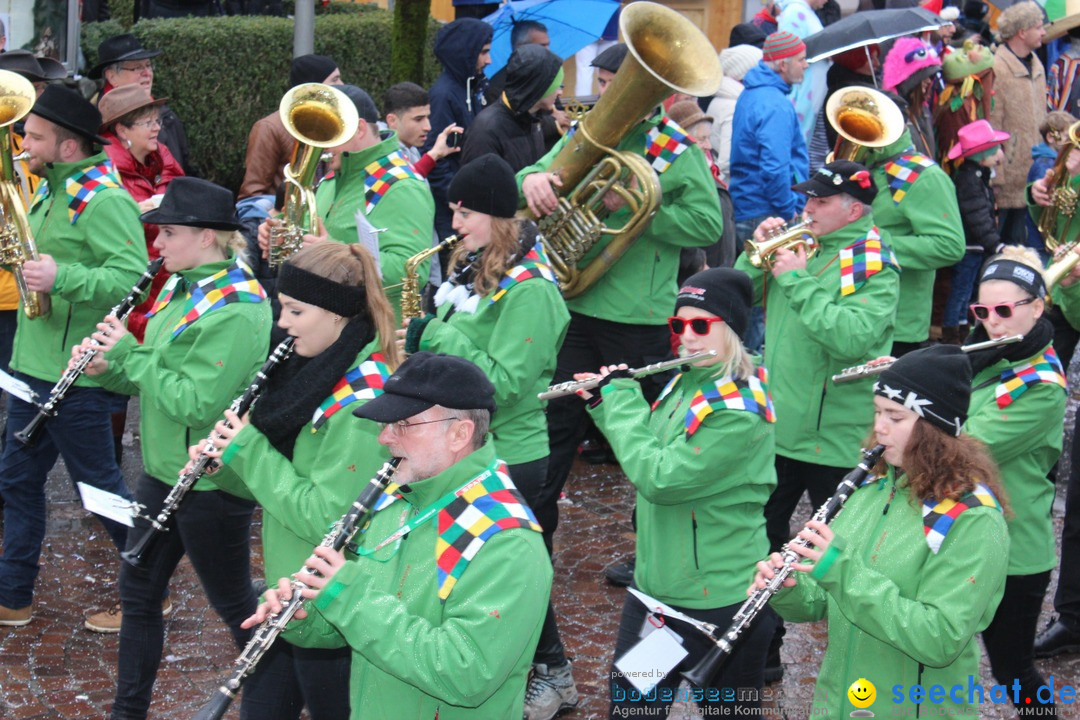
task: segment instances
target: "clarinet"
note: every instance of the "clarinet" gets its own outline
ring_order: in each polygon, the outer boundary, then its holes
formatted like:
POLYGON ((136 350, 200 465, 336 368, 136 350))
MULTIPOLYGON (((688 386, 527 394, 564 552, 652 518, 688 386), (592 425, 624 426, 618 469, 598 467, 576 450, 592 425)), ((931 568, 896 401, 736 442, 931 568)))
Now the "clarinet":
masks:
MULTIPOLYGON (((15 438, 21 443, 29 447, 34 446, 46 420, 56 415, 60 405, 75 382, 84 374, 85 370, 99 351, 91 346, 75 364, 66 370, 51 390, 48 398, 44 404, 40 405, 38 413, 22 430, 15 433, 15 438)), ((126 297, 109 311, 108 315, 116 317, 123 322, 138 303, 140 298, 148 289, 154 278, 162 266, 164 259, 159 257, 149 263, 146 269, 126 297)), ((101 346, 96 340, 91 339, 90 344, 94 346, 101 346)))
MULTIPOLYGON (((207 454, 216 450, 217 433, 212 431, 206 439, 203 449, 190 470, 182 475, 166 497, 155 519, 144 515, 150 524, 134 544, 121 554, 122 559, 136 568, 143 565, 158 536, 168 530, 167 524, 172 515, 176 512, 185 496, 206 473, 217 466, 217 461, 207 454)), ((249 409, 261 393, 270 374, 292 352, 294 337, 288 337, 279 344, 256 374, 243 394, 235 399, 229 409, 241 416, 249 409)), ((226 425, 232 427, 226 419, 226 425)))
MULTIPOLYGON (((780 590, 784 581, 793 571, 793 565, 801 559, 792 547, 808 547, 810 542, 797 537, 787 543, 782 550, 783 567, 775 570, 773 578, 768 581, 766 587, 758 589, 747 599, 734 616, 731 625, 721 637, 709 636, 716 646, 689 671, 682 673, 683 677, 695 687, 707 688, 722 665, 732 653, 739 638, 766 606, 770 598, 780 590)), ((861 462, 843 478, 834 494, 818 510, 810 520, 828 524, 842 509, 847 499, 867 480, 873 476, 873 469, 880 459, 885 449, 880 443, 869 450, 864 450, 861 462)))
MULTIPOLYGON (((306 601, 301 592, 309 587, 294 578, 291 583, 292 593, 288 599, 282 599, 282 609, 268 617, 255 631, 242 652, 235 662, 236 668, 232 675, 216 690, 208 703, 194 716, 193 720, 221 720, 246 679, 306 601)), ((373 513, 375 505, 389 484, 401 461, 397 456, 385 463, 356 499, 344 516, 335 522, 318 546, 340 550, 351 542, 353 538, 367 523, 373 513)))

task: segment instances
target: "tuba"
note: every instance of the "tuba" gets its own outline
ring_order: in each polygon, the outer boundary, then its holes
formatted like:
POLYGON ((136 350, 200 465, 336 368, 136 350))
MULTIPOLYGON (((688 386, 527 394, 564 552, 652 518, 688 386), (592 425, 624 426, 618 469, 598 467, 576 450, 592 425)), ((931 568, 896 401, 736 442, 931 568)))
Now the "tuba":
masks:
POLYGON ((901 136, 906 126, 902 111, 887 95, 872 88, 860 86, 849 86, 838 90, 828 99, 825 110, 827 120, 839 135, 836 146, 829 160, 844 160, 857 161, 866 148, 884 147, 893 143, 901 136))
POLYGON ((1080 254, 1076 254, 1080 246, 1080 234, 1072 242, 1065 242, 1077 207, 1078 193, 1072 186, 1066 164, 1072 152, 1080 148, 1080 122, 1071 124, 1067 131, 1068 143, 1063 146, 1056 159, 1046 184, 1051 195, 1051 205, 1041 209, 1037 227, 1044 240, 1046 249, 1051 255, 1050 265, 1042 272, 1048 291, 1067 275, 1080 260, 1080 254), (1057 229, 1057 217, 1060 213, 1066 220, 1059 235, 1055 236, 1057 229))
POLYGON ((811 222, 804 220, 792 226, 785 225, 770 233, 761 242, 749 239, 744 242, 744 250, 748 260, 753 267, 768 270, 772 269, 772 257, 780 248, 785 248, 794 252, 795 248, 802 246, 806 252, 807 258, 812 257, 818 249, 819 245, 816 235, 807 229, 811 222))
POLYGON ((9 266, 14 277, 24 313, 31 319, 47 315, 50 309, 50 299, 47 293, 30 291, 27 287, 22 272, 22 266, 28 260, 37 261, 39 257, 30 229, 22 195, 15 174, 12 152, 12 125, 29 113, 36 99, 36 93, 32 83, 14 72, 0 70, 0 264, 9 266))
POLYGON ((303 236, 313 228, 317 216, 315 196, 313 188, 316 171, 324 149, 341 145, 356 134, 359 120, 355 105, 344 93, 330 86, 319 83, 305 83, 290 89, 283 97, 279 106, 279 115, 287 131, 297 140, 291 160, 284 170, 284 179, 286 183, 282 224, 271 228, 267 262, 273 270, 303 247, 303 236))
POLYGON ((550 261, 566 298, 578 296, 599 279, 607 269, 617 261, 645 229, 659 206, 661 193, 658 177, 649 163, 638 154, 617 151, 613 148, 667 96, 678 91, 697 97, 714 95, 722 76, 717 55, 707 38, 693 23, 678 12, 653 2, 640 1, 625 6, 620 17, 620 30, 630 50, 613 80, 591 111, 587 113, 548 169, 562 180, 558 209, 537 222, 550 261), (620 227, 605 228, 606 211, 602 199, 609 190, 623 198, 632 216, 620 227), (577 267, 581 259, 604 237, 612 238, 598 255, 584 268, 577 267))

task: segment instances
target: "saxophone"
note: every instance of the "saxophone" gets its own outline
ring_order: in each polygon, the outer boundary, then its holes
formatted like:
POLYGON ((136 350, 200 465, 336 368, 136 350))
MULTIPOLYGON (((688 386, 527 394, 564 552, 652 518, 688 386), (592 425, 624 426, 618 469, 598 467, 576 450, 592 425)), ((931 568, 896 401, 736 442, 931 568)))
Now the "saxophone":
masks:
POLYGON ((461 237, 457 235, 452 235, 434 246, 410 257, 406 262, 404 270, 405 274, 401 283, 401 303, 402 319, 414 319, 422 316, 421 297, 419 278, 419 266, 430 257, 444 250, 451 250, 460 242, 461 237))
POLYGON ((9 266, 15 279, 24 314, 31 319, 49 314, 50 304, 49 294, 29 290, 23 276, 22 268, 25 261, 39 259, 15 173, 12 152, 12 125, 29 113, 36 99, 36 93, 31 82, 13 72, 0 70, 0 264, 9 266))

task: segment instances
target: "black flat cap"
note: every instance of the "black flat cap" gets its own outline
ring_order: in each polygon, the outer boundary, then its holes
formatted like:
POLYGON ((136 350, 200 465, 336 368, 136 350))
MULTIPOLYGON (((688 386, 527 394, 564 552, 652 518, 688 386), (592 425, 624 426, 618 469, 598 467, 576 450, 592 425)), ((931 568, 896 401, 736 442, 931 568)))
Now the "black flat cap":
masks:
POLYGON ((412 417, 436 405, 452 409, 484 409, 495 413, 494 387, 481 369, 471 362, 460 357, 423 351, 411 355, 384 384, 384 393, 353 411, 354 416, 384 423, 392 423, 412 417))

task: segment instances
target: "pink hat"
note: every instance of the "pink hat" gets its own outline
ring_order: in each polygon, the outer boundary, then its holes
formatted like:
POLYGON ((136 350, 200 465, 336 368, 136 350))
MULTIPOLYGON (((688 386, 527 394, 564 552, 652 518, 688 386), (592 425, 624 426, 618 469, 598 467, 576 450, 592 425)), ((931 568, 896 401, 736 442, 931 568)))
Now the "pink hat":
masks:
POLYGON ((999 145, 1010 138, 1010 133, 1002 131, 995 131, 987 120, 981 119, 963 126, 958 132, 958 141, 948 153, 948 159, 954 160, 962 156, 967 157, 999 145))
POLYGON ((883 90, 896 91, 897 87, 917 75, 919 81, 940 70, 941 60, 934 49, 917 38, 903 37, 896 41, 883 62, 883 90))
POLYGON ((763 60, 767 62, 779 60, 794 56, 805 49, 805 45, 801 39, 793 33, 786 31, 778 31, 767 36, 763 48, 763 60))

